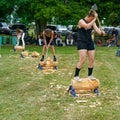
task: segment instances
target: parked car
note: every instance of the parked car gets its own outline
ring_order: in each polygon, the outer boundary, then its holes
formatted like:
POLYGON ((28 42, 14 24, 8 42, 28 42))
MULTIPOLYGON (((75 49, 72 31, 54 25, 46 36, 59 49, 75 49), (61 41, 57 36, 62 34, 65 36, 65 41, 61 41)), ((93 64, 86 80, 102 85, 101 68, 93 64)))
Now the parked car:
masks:
POLYGON ((55 33, 57 30, 57 29, 56 25, 54 25, 48 24, 46 28, 48 28, 54 31, 55 33))
POLYGON ((1 20, 0 23, 0 34, 10 35, 10 30, 7 24, 4 20, 1 20))
POLYGON ((57 32, 61 33, 60 34, 65 36, 66 35, 70 32, 67 28, 66 26, 58 25, 57 26, 57 32))
POLYGON ((107 27, 102 27, 103 31, 104 30, 107 35, 111 34, 114 27, 109 27, 105 26, 107 27))
POLYGON ((105 32, 107 35, 111 35, 113 30, 113 28, 117 29, 120 36, 120 28, 118 27, 102 27, 102 28, 105 32))
POLYGON ((54 25, 48 24, 47 27, 48 28, 52 29, 54 32, 59 33, 60 33, 60 34, 65 36, 66 35, 70 32, 67 28, 66 26, 58 25, 54 25))
POLYGON ((28 37, 28 29, 25 24, 19 23, 15 23, 17 24, 13 24, 9 27, 12 35, 15 35, 16 33, 16 29, 20 29, 24 31, 26 37, 27 35, 28 37))

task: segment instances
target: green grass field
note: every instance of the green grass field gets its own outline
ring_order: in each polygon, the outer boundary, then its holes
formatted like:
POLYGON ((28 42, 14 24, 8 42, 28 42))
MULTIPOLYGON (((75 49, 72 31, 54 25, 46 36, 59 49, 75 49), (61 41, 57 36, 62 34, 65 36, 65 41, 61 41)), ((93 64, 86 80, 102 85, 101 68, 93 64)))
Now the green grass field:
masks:
MULTIPOLYGON (((115 47, 107 48, 109 47, 96 47, 96 52, 94 70, 93 75, 100 80, 100 86, 99 90, 101 94, 100 96, 85 96, 85 95, 75 98, 68 94, 64 94, 70 84, 73 77, 75 68, 78 60, 78 54, 75 46, 60 47, 56 47, 56 54, 58 61, 58 70, 53 73, 49 74, 45 74, 37 68, 39 63, 40 58, 32 58, 31 56, 27 58, 20 58, 20 52, 13 52, 13 46, 2 46, 0 49, 1 58, 0 59, 0 120, 120 120, 120 75, 120 57, 116 57, 115 55, 117 48, 115 47)), ((42 47, 32 46, 26 46, 26 50, 28 50, 30 54, 34 51, 41 53, 42 47)), ((80 73, 81 77, 87 77, 87 60, 80 73)), ((52 57, 50 50, 48 56, 52 57)))

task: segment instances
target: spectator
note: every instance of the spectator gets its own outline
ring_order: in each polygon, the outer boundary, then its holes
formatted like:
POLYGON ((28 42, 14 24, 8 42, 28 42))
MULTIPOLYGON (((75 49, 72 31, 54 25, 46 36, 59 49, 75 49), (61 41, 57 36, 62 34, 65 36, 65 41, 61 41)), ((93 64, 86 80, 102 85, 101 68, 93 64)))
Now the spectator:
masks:
POLYGON ((37 45, 37 39, 34 37, 30 37, 26 40, 28 40, 30 45, 35 44, 37 45))
POLYGON ((42 46, 43 44, 43 32, 40 32, 39 36, 38 34, 38 45, 42 46))
POLYGON ((58 32, 56 38, 56 45, 58 46, 62 46, 62 37, 60 33, 61 32, 58 32))
POLYGON ((116 45, 117 45, 118 41, 118 30, 114 28, 113 27, 112 34, 111 38, 107 40, 108 47, 110 47, 116 45))
POLYGON ((71 32, 69 32, 66 37, 66 45, 73 45, 73 37, 71 32))
POLYGON ((113 32, 112 33, 115 37, 115 45, 119 44, 118 43, 118 30, 114 28, 113 27, 113 32))

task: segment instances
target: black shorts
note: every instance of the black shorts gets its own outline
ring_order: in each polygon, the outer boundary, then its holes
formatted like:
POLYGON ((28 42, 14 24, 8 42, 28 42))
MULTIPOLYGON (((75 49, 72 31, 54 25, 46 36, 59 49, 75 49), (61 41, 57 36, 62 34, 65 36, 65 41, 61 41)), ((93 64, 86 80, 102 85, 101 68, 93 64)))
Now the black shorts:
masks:
POLYGON ((85 49, 88 50, 94 50, 95 49, 94 44, 94 42, 93 41, 89 42, 87 42, 79 41, 77 46, 77 50, 85 49))
MULTIPOLYGON (((53 46, 54 45, 54 41, 52 41, 50 45, 53 46)), ((45 41, 47 42, 47 46, 48 45, 50 41, 49 40, 45 41)), ((44 42, 43 45, 45 45, 44 42)))

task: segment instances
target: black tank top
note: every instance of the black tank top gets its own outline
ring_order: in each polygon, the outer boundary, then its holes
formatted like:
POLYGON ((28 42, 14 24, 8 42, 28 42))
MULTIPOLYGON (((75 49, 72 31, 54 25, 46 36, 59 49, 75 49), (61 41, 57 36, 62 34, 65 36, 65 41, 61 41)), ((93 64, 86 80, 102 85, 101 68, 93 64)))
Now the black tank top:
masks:
POLYGON ((52 34, 52 30, 50 29, 45 29, 48 30, 50 32, 50 36, 45 35, 46 38, 47 39, 45 40, 49 42, 51 38, 52 34))
MULTIPOLYGON (((92 40, 91 34, 92 30, 92 28, 90 29, 78 28, 78 43, 79 41, 86 42, 91 42, 92 40)), ((84 18, 83 20, 86 22, 84 18)))

